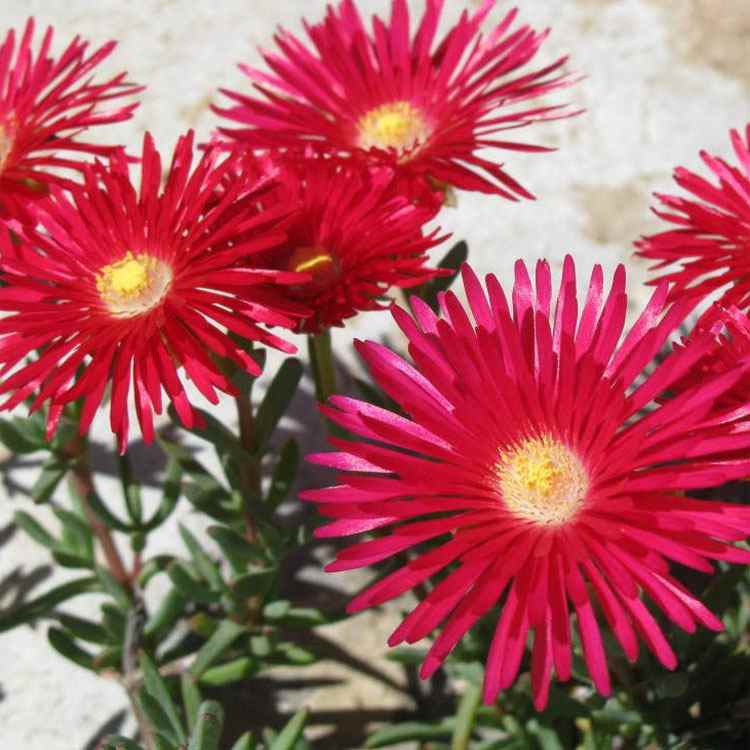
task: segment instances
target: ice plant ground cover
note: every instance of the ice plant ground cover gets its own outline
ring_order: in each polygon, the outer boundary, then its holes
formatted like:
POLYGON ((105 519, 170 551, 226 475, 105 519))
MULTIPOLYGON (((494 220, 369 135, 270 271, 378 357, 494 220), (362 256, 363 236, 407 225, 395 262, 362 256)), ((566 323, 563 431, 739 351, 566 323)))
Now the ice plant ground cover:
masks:
POLYGON ((520 12, 483 1, 446 27, 440 0, 383 2, 385 19, 345 0, 304 25, 308 41, 281 30, 262 70, 241 65, 257 85, 242 93, 217 83, 234 102, 198 147, 190 131, 167 156, 147 133, 140 149, 89 145, 85 129, 131 117, 137 85, 99 73, 112 44, 86 57, 87 44, 77 38, 58 55, 30 22, 8 35, 0 54, 6 99, 3 116, 0 336, 1 441, 15 454, 44 459, 30 494, 40 508, 15 511, 15 525, 43 547, 67 577, 0 612, 0 631, 32 625, 43 629, 53 650, 79 667, 120 685, 130 702, 138 733, 96 737, 96 748, 135 750, 291 750, 368 747, 479 748, 746 747, 750 734, 744 713, 750 681, 746 651, 750 457, 748 309, 742 259, 748 178, 747 138, 731 132, 738 164, 704 157, 719 186, 681 168, 676 180, 696 198, 660 196, 659 216, 678 227, 637 241, 638 253, 683 267, 662 279, 631 325, 626 275, 568 256, 559 271, 518 261, 512 277, 476 273, 466 244, 439 227, 469 189, 502 198, 532 197, 497 159, 542 148, 497 137, 502 130, 524 128, 540 143, 561 126, 542 122, 581 114, 559 98, 576 99, 578 72, 563 59, 545 59, 546 32, 526 25, 520 12), (386 681, 364 648, 347 658, 329 629, 336 622, 366 628, 357 612, 390 603, 403 613, 389 641, 411 709, 394 716, 357 711, 355 736, 342 713, 277 712, 282 700, 265 689, 268 678, 333 658, 386 681), (386 340, 355 343, 369 375, 356 378, 336 359, 343 326, 390 305, 394 323, 386 340), (307 337, 309 370, 318 404, 291 437, 287 426, 304 388, 294 333, 307 337), (111 462, 122 491, 105 490, 90 425, 101 417, 111 433, 111 462), (362 589, 349 603, 304 579, 301 558, 322 577, 322 567, 362 589), (158 535, 184 508, 198 521, 165 548, 158 535), (305 467, 303 446, 315 431, 328 433, 328 448, 309 451, 305 467), (228 400, 237 412, 228 422, 215 407, 228 400), (352 577, 354 567, 370 570, 370 583, 352 577), (146 472, 142 456, 154 456, 156 473, 146 472), (36 140, 21 139, 21 121, 36 140))
POLYGON ((6 410, 33 396, 32 412, 47 403, 47 437, 53 436, 66 405, 81 401, 79 432, 85 434, 110 384, 110 425, 125 453, 129 431, 128 402, 132 383, 138 423, 147 443, 154 439, 153 414, 161 412, 164 391, 187 428, 203 423, 189 403, 179 368, 209 402, 218 402, 217 389, 234 394, 235 389, 215 358, 256 377, 262 370, 252 356, 231 339, 231 334, 292 352, 295 348, 259 326, 259 322, 291 329, 306 308, 284 300, 278 289, 307 280, 304 274, 268 269, 257 263, 243 267, 236 262, 279 245, 286 236, 278 227, 294 207, 279 200, 268 212, 256 208, 270 180, 260 164, 247 152, 225 156, 207 151, 193 172, 193 133, 178 142, 163 189, 161 159, 149 134, 144 138, 139 189, 131 185, 125 153, 115 155, 108 168, 86 168, 83 186, 72 186, 67 194, 53 187, 49 200, 29 207, 35 228, 16 227, 16 238, 5 235, 3 251, 4 285, 0 307, 12 313, 4 318, 0 349, 6 410), (215 190, 229 172, 233 185, 217 199, 215 190), (41 353, 30 363, 27 358, 37 348, 41 353))
POLYGON ((638 658, 638 634, 666 669, 675 668, 677 657, 644 601, 647 596, 675 624, 692 633, 697 625, 720 630, 721 622, 669 572, 669 560, 710 574, 714 569, 709 560, 750 563, 750 552, 731 543, 747 536, 750 508, 685 498, 685 490, 722 484, 747 476, 750 407, 713 408, 747 373, 750 361, 740 357, 732 369, 703 380, 645 414, 644 409, 716 345, 712 330, 666 357, 632 393, 630 388, 691 305, 665 308, 666 285, 661 286, 618 348, 627 301, 622 267, 605 295, 601 267, 595 267, 579 317, 574 264, 567 258, 553 311, 549 265, 538 264, 534 289, 526 265, 518 265, 510 304, 496 277, 488 276, 486 293, 468 265, 463 272, 472 321, 451 291, 440 297, 441 319, 421 300, 413 299, 414 319, 396 307, 393 314, 407 338, 414 366, 372 341, 358 345, 376 383, 408 416, 336 395, 322 411, 337 424, 368 442, 331 439, 340 450, 308 458, 346 472, 340 485, 301 493, 335 520, 317 531, 323 538, 393 527, 389 534, 344 548, 328 570, 345 570, 382 561, 430 539, 440 542, 368 588, 348 608, 354 612, 390 599, 442 572, 447 573, 395 630, 389 643, 416 642, 445 622, 422 663, 421 676, 430 677, 473 624, 501 601, 501 612, 487 658, 483 697, 488 704, 515 681, 530 630, 534 632, 530 679, 536 708, 546 707, 552 670, 560 680, 569 681, 572 668, 570 614, 574 610, 583 656, 595 687, 606 695, 613 689, 592 601, 594 597, 628 661, 638 658))

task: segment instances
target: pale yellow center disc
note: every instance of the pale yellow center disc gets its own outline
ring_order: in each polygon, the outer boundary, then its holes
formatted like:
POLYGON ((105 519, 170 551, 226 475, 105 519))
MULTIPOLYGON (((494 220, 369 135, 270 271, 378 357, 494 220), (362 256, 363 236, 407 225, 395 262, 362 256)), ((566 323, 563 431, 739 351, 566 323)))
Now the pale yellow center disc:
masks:
POLYGON ((166 295, 172 280, 172 272, 168 265, 155 257, 144 254, 135 255, 129 251, 123 258, 100 269, 97 278, 97 288, 103 301, 110 313, 117 317, 133 317, 144 313, 156 306, 166 295))
POLYGON ((376 147, 384 150, 394 149, 402 156, 409 158, 429 136, 427 125, 423 114, 408 101, 397 101, 379 106, 363 115, 358 122, 359 146, 366 149, 376 147))
POLYGON ((503 501, 510 511, 523 519, 546 525, 559 525, 571 520, 584 504, 589 484, 588 474, 579 457, 564 444, 548 436, 525 439, 518 444, 501 450, 496 469, 503 501))

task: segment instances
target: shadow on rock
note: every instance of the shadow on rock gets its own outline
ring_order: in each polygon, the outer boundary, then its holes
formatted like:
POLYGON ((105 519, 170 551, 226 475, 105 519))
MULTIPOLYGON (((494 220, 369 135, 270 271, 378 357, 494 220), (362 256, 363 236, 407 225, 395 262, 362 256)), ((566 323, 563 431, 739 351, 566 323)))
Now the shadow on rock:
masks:
POLYGON ((99 750, 105 738, 110 735, 119 733, 128 715, 124 709, 116 713, 97 729, 90 740, 84 746, 81 750, 99 750))
MULTIPOLYGON (((48 565, 40 565, 26 571, 22 566, 17 566, 10 572, 0 578, 0 617, 11 612, 26 602, 33 590, 51 575, 53 569, 48 565)), ((0 529, 0 548, 11 541, 17 530, 16 525, 12 522, 0 529)))

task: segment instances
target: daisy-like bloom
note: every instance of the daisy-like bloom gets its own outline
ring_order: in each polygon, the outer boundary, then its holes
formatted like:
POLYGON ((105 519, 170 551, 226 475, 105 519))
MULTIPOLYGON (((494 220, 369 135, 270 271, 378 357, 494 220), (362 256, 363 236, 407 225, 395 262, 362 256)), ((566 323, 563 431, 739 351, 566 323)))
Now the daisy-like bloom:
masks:
POLYGON ((675 264, 680 267, 660 275, 652 284, 664 279, 672 283, 671 299, 687 293, 701 297, 712 293, 729 284, 733 286, 726 292, 732 299, 750 294, 750 125, 747 125, 744 137, 736 130, 731 131, 730 136, 738 164, 732 165, 720 157, 701 152, 700 157, 716 179, 712 181, 682 167, 675 169, 674 179, 688 196, 655 194, 662 206, 653 210, 656 215, 676 226, 663 232, 642 238, 636 245, 640 256, 657 262, 652 269, 663 269, 675 264))
POLYGON ((48 26, 37 52, 33 52, 34 20, 29 19, 18 43, 14 29, 8 32, 0 48, 0 214, 17 219, 27 202, 45 194, 50 183, 65 185, 69 183, 55 170, 61 169, 81 170, 80 154, 108 155, 114 151, 113 147, 92 144, 78 139, 81 132, 92 126, 119 122, 130 118, 138 103, 110 105, 114 101, 143 89, 127 82, 123 73, 97 84, 91 77, 97 66, 112 53, 117 43, 111 41, 89 54, 88 43, 76 37, 56 60, 50 54, 54 30, 48 26))
POLYGON ((213 404, 218 402, 217 390, 236 393, 219 360, 257 375, 260 367, 229 334, 292 352, 296 349, 260 327, 259 323, 293 328, 298 316, 307 313, 279 295, 277 284, 300 283, 306 276, 255 267, 252 256, 282 242, 284 235, 276 226, 289 207, 282 206, 260 213, 254 208, 269 186, 255 159, 245 152, 220 159, 218 150, 207 151, 193 170, 193 133, 179 139, 163 189, 161 158, 149 134, 144 139, 139 190, 131 182, 126 155, 117 153, 106 168, 100 165, 84 170, 84 184, 66 192, 52 185, 50 198, 32 207, 39 228, 23 228, 21 245, 2 236, 6 285, 0 291, 0 393, 9 395, 0 408, 11 409, 33 395, 32 411, 49 402, 48 432, 53 434, 63 406, 82 398, 81 432, 86 432, 111 383, 110 423, 124 451, 129 431, 128 396, 133 393, 138 422, 146 442, 154 438, 153 415, 161 413, 164 390, 185 426, 200 426, 200 416, 192 407, 180 375, 181 369, 200 393, 213 404), (229 175, 235 179, 217 202, 217 188, 229 175))
POLYGON ((604 619, 630 661, 636 660, 642 640, 666 668, 673 669, 677 659, 650 607, 690 633, 698 624, 718 631, 723 625, 672 573, 673 562, 710 573, 713 560, 750 563, 750 553, 732 544, 750 534, 750 507, 686 498, 685 491, 719 485, 750 472, 750 431, 745 420, 750 407, 726 412, 714 405, 750 369, 747 358, 730 371, 707 379, 663 404, 654 399, 692 367, 715 343, 711 335, 669 355, 638 387, 633 384, 689 309, 689 303, 666 305, 667 285, 661 285, 621 343, 627 305, 624 268, 619 267, 607 294, 601 268, 595 268, 579 315, 573 260, 567 258, 554 311, 551 273, 545 261, 537 265, 534 286, 526 266, 519 261, 510 302, 495 277, 487 276, 485 289, 468 266, 462 272, 472 318, 451 292, 442 296, 442 317, 414 299, 414 318, 397 308, 393 314, 407 338, 414 365, 375 342, 357 345, 376 382, 404 411, 400 414, 337 395, 323 408, 328 417, 362 440, 330 439, 338 451, 313 455, 311 461, 343 471, 340 485, 304 492, 332 521, 317 531, 322 538, 381 530, 377 538, 346 547, 327 570, 340 571, 370 565, 415 548, 411 560, 364 591, 350 604, 350 612, 381 604, 439 575, 439 581, 391 635, 389 643, 416 642, 444 623, 422 665, 421 676, 430 677, 476 621, 499 604, 495 633, 487 658, 483 698, 489 703, 514 682, 532 630, 531 681, 536 708, 545 707, 553 669, 561 682, 571 678, 570 613, 574 613, 584 657, 596 689, 607 695, 611 687, 601 630, 604 619))
POLYGON ((478 154, 484 148, 515 151, 547 151, 542 147, 504 139, 498 134, 539 121, 573 115, 565 105, 529 105, 527 101, 571 84, 574 80, 561 71, 566 57, 538 69, 524 70, 548 35, 524 25, 514 28, 517 11, 512 9, 485 37, 479 30, 496 0, 486 0, 472 16, 465 12, 442 40, 434 42, 444 0, 428 0, 416 33, 411 36, 407 0, 393 0, 389 24, 374 16, 370 35, 353 1, 345 0, 329 10, 323 23, 305 26, 313 48, 283 29, 274 37, 280 52, 263 54, 271 73, 241 65, 241 69, 253 81, 259 95, 222 90, 234 103, 226 108, 213 107, 216 112, 242 125, 238 128, 221 128, 221 133, 252 148, 297 148, 302 144, 395 167, 405 176, 422 180, 443 189, 448 186, 497 194, 513 200, 533 197, 499 165, 478 154))
POLYGON ((381 309, 383 295, 392 287, 408 288, 419 285, 439 275, 440 271, 426 267, 428 250, 446 239, 435 229, 426 234, 422 229, 437 213, 440 204, 427 200, 410 201, 401 191, 389 168, 366 169, 354 163, 313 156, 295 157, 290 156, 277 162, 282 175, 277 193, 284 203, 294 199, 299 206, 286 227, 287 239, 283 246, 263 255, 263 261, 273 268, 309 274, 310 282, 287 287, 286 294, 310 308, 311 316, 299 323, 299 331, 315 334, 328 327, 342 325, 344 320, 361 311, 381 309))
MULTIPOLYGON (((726 373, 739 366, 743 360, 750 358, 750 320, 736 305, 728 308, 715 303, 701 316, 690 335, 676 348, 688 348, 695 345, 700 346, 706 335, 713 336, 714 344, 681 379, 671 386, 670 390, 677 393, 697 386, 714 376, 726 373)), ((740 408, 750 404, 750 379, 742 378, 730 389, 717 399, 717 406, 724 409, 740 408)), ((745 308, 750 305, 750 299, 739 303, 745 308)))

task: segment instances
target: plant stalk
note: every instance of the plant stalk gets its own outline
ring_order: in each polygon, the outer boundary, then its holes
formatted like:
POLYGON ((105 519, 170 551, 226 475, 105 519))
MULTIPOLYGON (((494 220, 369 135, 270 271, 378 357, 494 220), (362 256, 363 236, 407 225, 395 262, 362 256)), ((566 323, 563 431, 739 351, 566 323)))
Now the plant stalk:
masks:
POLYGON ((239 468, 241 487, 244 504, 244 515, 246 531, 246 538, 251 542, 256 542, 259 538, 259 532, 252 511, 253 501, 259 501, 261 493, 261 476, 259 462, 255 455, 254 434, 254 420, 251 397, 251 392, 241 393, 235 397, 241 444, 249 456, 239 468))
POLYGON ((155 734, 139 703, 136 692, 128 690, 127 693, 138 727, 141 741, 143 742, 144 750, 158 750, 155 734))
POLYGON ((326 329, 322 333, 308 335, 308 348, 311 367, 315 385, 316 397, 319 402, 325 402, 330 396, 335 394, 337 389, 335 366, 333 356, 330 329, 326 329))
POLYGON ((71 476, 76 492, 80 499, 84 513, 95 537, 99 543, 109 571, 117 581, 130 591, 131 585, 131 580, 110 530, 99 518, 90 505, 89 498, 95 491, 92 475, 88 459, 88 443, 85 437, 78 435, 69 442, 66 450, 67 454, 72 460, 71 476))
POLYGON ((141 739, 146 750, 158 750, 155 733, 150 721, 143 711, 138 697, 139 689, 139 682, 133 678, 138 671, 138 653, 140 649, 143 635, 143 629, 146 619, 146 610, 140 588, 135 583, 133 594, 133 605, 127 616, 125 637, 123 647, 122 669, 123 675, 122 683, 126 691, 139 728, 141 739))

